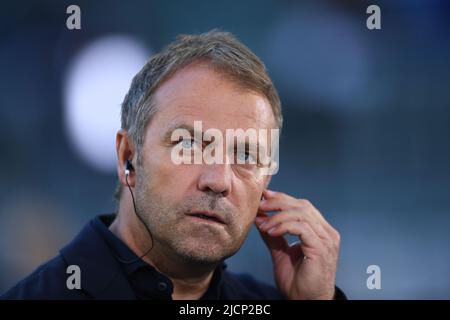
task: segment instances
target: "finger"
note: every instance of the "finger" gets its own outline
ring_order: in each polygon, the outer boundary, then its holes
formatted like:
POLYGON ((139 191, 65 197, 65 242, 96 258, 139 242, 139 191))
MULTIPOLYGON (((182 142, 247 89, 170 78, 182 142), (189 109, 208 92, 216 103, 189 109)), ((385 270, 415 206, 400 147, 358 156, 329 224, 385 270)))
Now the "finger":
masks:
POLYGON ((269 219, 270 217, 267 213, 261 210, 258 210, 257 213, 257 217, 256 215, 255 220, 254 222, 257 227, 269 219))
MULTIPOLYGON (((281 192, 278 192, 266 189, 263 194, 265 200, 272 200, 267 202, 263 200, 264 205, 267 205, 271 207, 275 206, 284 207, 290 205, 296 207, 309 207, 317 211, 318 216, 326 222, 325 218, 323 216, 320 212, 309 200, 296 198, 281 192), (287 202, 284 204, 280 202, 287 202)), ((269 209, 265 211, 270 211, 269 209)))
POLYGON ((271 236, 265 232, 262 231, 259 226, 261 225, 260 219, 270 218, 267 214, 263 213, 262 214, 257 216, 255 220, 255 224, 260 235, 264 241, 264 242, 270 251, 272 255, 275 254, 280 251, 285 251, 287 247, 288 249, 288 244, 286 240, 282 236, 276 237, 271 236))
POLYGON ((304 209, 311 218, 316 219, 320 222, 324 230, 335 240, 339 239, 339 235, 335 229, 328 223, 318 209, 309 201, 305 199, 298 199, 290 196, 284 193, 269 190, 265 190, 263 193, 265 200, 261 201, 260 206, 260 210, 267 211, 278 211, 292 209, 304 209))
POLYGON ((305 220, 309 223, 313 230, 320 238, 324 239, 328 239, 329 237, 327 233, 324 229, 319 221, 312 219, 308 215, 303 212, 292 210, 286 210, 288 211, 283 211, 265 219, 260 221, 260 227, 262 231, 266 231, 285 221, 301 221, 305 220))
MULTIPOLYGON (((316 232, 323 238, 330 238, 330 231, 327 225, 328 224, 316 208, 309 203, 309 201, 297 199, 288 196, 288 197, 281 196, 281 193, 271 192, 275 195, 265 200, 261 201, 259 208, 262 211, 280 211, 285 212, 289 211, 296 212, 301 215, 303 219, 307 219, 311 224, 316 232)), ((273 219, 277 220, 280 218, 275 218, 273 219)), ((278 215, 278 214, 272 216, 274 217, 278 215)))
POLYGON ((287 198, 295 199, 295 198, 285 193, 268 189, 265 189, 263 192, 263 196, 265 199, 276 198, 280 198, 289 199, 287 198))
POLYGON ((309 212, 319 219, 320 222, 323 227, 329 234, 333 235, 336 231, 329 223, 322 214, 309 200, 303 199, 298 199, 302 206, 306 207, 310 209, 309 212))
POLYGON ((283 193, 268 190, 264 190, 263 194, 264 198, 260 204, 260 208, 265 211, 272 211, 285 210, 294 207, 296 199, 295 198, 283 193))
POLYGON ((285 252, 288 247, 289 247, 288 243, 284 237, 282 236, 272 236, 267 233, 262 231, 258 228, 257 228, 264 242, 268 248, 272 256, 276 256, 278 252, 285 252))
POLYGON ((279 224, 266 232, 271 236, 278 237, 287 234, 298 236, 302 242, 302 244, 310 248, 314 248, 318 250, 322 250, 323 246, 318 236, 314 232, 307 222, 303 221, 288 221, 279 224))

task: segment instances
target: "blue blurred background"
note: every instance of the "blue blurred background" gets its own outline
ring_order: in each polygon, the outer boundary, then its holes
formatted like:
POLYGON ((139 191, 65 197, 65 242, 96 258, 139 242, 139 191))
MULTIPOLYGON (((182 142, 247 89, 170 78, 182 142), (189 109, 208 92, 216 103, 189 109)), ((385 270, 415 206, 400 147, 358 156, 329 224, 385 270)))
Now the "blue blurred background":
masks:
MULTIPOLYGON (((0 293, 5 290, 53 255, 78 232, 87 221, 95 215, 115 211, 112 196, 116 182, 114 146, 115 131, 119 128, 120 104, 133 76, 151 55, 173 40, 178 33, 199 33, 216 27, 233 32, 265 62, 281 96, 285 119, 280 152, 280 172, 273 178, 272 188, 311 200, 343 236, 337 283, 353 299, 450 299, 450 26, 450 3, 446 1, 275 1, 22 1, 18 0, 0 5, 0 260, 0 293), (366 9, 371 3, 381 6, 381 30, 368 31, 366 9), (81 30, 68 30, 66 9, 72 3, 81 7, 81 30), (374 264, 381 267, 381 290, 368 290, 366 268, 374 264)), ((228 262, 230 270, 249 272, 259 279, 273 283, 270 257, 256 230, 252 231, 242 250, 228 262)))

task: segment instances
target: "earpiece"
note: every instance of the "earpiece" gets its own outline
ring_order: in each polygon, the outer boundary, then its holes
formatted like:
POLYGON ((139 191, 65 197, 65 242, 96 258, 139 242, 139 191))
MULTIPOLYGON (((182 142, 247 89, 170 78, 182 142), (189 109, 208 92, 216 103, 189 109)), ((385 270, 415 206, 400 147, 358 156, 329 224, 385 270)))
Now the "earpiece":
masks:
POLYGON ((125 167, 125 174, 127 177, 130 173, 130 170, 133 170, 133 167, 130 161, 131 160, 126 160, 125 167))

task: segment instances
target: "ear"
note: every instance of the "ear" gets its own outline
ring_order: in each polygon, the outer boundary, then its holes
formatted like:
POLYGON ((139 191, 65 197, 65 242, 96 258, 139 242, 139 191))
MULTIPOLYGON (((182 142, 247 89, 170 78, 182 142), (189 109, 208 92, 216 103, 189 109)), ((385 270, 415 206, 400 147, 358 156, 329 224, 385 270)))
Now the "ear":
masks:
MULTIPOLYGON (((117 172, 119 180, 123 186, 127 186, 125 174, 125 165, 127 160, 130 160, 134 168, 134 157, 135 153, 134 150, 134 146, 130 138, 125 130, 122 129, 117 132, 116 137, 116 150, 118 163, 117 164, 117 172)), ((135 177, 133 169, 128 176, 128 182, 132 188, 134 187, 135 181, 135 177)))

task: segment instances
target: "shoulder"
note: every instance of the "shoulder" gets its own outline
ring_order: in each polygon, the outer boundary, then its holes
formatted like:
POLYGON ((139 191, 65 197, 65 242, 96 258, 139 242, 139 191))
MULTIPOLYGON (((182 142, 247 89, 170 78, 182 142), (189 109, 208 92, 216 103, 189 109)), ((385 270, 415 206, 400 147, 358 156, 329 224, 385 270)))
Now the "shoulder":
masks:
POLYGON ((85 294, 79 290, 69 290, 66 285, 67 277, 70 275, 66 273, 67 265, 60 254, 39 267, 28 276, 22 280, 6 292, 0 296, 1 299, 80 299, 85 298, 85 294))
POLYGON ((133 299, 134 295, 118 263, 112 253, 102 233, 102 228, 107 229, 101 220, 103 216, 99 216, 90 221, 85 226, 71 242, 61 249, 59 255, 39 267, 35 271, 4 294, 0 296, 0 299, 91 299, 133 299), (68 287, 67 283, 72 284, 74 270, 68 266, 77 266, 80 273, 80 289, 68 287))
POLYGON ((265 283, 261 282, 257 280, 249 274, 236 274, 228 271, 224 271, 223 276, 223 293, 224 299, 235 299, 258 300, 263 300, 267 299, 272 300, 276 300, 285 299, 283 295, 274 287, 265 283))
POLYGON ((1 299, 81 299, 90 297, 84 289, 85 282, 80 290, 76 289, 70 290, 67 286, 67 280, 73 272, 67 273, 67 269, 69 265, 78 265, 84 274, 92 269, 92 265, 98 264, 94 258, 102 255, 105 250, 99 235, 97 234, 92 226, 94 220, 91 220, 68 245, 61 249, 59 254, 55 257, 42 265, 4 294, 0 296, 1 299))

